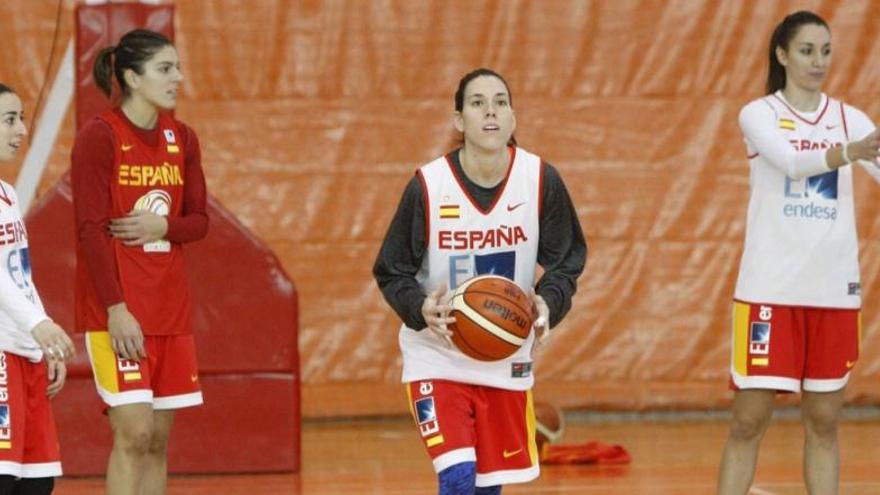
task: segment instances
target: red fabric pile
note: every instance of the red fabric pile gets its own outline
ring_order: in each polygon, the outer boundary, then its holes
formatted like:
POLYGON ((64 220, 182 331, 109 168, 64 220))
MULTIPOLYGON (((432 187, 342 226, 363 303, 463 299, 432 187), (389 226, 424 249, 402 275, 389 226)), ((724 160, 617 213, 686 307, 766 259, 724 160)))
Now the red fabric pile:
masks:
POLYGON ((541 450, 540 459, 541 463, 549 465, 560 464, 627 464, 631 462, 630 454, 623 446, 606 444, 598 441, 588 441, 580 444, 544 444, 541 450))

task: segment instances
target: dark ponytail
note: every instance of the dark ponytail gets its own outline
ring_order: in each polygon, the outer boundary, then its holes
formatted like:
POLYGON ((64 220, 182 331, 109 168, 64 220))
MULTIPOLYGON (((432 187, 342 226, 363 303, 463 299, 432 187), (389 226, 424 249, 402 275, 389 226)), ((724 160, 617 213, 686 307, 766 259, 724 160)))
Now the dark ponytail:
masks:
POLYGON ((112 79, 114 75, 124 95, 128 95, 128 88, 125 79, 125 71, 130 69, 139 74, 143 74, 144 64, 157 52, 166 46, 172 45, 171 41, 162 34, 150 30, 138 29, 129 32, 122 37, 116 46, 109 46, 102 49, 96 58, 93 68, 93 74, 97 86, 110 98, 113 88, 112 79))
POLYGON ((115 50, 114 46, 102 48, 95 60, 93 70, 93 74, 95 82, 99 89, 109 97, 112 97, 112 86, 113 68, 112 57, 115 50))
POLYGON ((769 64, 766 89, 768 95, 785 88, 786 82, 785 68, 778 60, 776 53, 777 46, 787 51, 790 43, 797 33, 801 26, 811 24, 822 26, 828 29, 826 21, 816 14, 809 11, 799 11, 787 16, 775 29, 770 39, 768 60, 769 64))

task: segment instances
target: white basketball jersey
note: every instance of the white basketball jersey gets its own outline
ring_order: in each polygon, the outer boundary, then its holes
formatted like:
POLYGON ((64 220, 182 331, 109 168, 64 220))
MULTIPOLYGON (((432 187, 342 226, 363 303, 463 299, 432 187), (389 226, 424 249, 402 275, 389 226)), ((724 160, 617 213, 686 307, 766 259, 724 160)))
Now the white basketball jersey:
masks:
POLYGON ((47 319, 43 306, 32 280, 30 257, 27 236, 16 195, 12 187, 0 180, 0 350, 10 352, 27 358, 35 362, 42 358, 42 352, 30 332, 36 324, 47 319))
MULTIPOLYGON (((514 148, 508 175, 501 185, 496 201, 485 211, 471 198, 453 166, 445 156, 437 159, 418 170, 424 189, 428 245, 417 280, 428 294, 445 282, 450 292, 475 275, 492 274, 508 277, 528 293, 534 287, 539 238, 542 162, 539 157, 519 148, 514 148)), ((531 352, 534 336, 533 331, 519 351, 504 360, 488 362, 472 359, 455 348, 449 348, 442 339, 429 330, 416 331, 403 325, 400 330, 399 341, 403 356, 403 382, 430 379, 442 379, 514 390, 527 390, 533 385, 531 352)))
MULTIPOLYGON (((800 306, 840 308, 860 308, 860 279, 858 261, 858 245, 853 202, 852 167, 847 166, 799 179, 790 179, 779 165, 771 163, 754 144, 758 139, 746 133, 750 170, 750 196, 745 244, 734 298, 748 302, 800 306)), ((777 93, 751 102, 752 110, 760 109, 764 119, 773 119, 771 131, 799 151, 824 150, 850 141, 844 104, 824 95, 817 111, 808 115, 797 112, 777 93)), ((746 106, 742 115, 758 115, 746 106)), ((743 128, 755 128, 746 122, 743 128)))

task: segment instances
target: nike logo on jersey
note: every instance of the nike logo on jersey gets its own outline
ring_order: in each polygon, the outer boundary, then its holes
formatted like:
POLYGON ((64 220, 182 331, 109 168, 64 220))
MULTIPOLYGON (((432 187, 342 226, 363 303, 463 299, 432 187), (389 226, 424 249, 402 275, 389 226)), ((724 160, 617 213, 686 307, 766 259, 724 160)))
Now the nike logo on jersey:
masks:
POLYGON ((525 202, 521 202, 515 205, 508 205, 507 207, 507 211, 510 212, 514 211, 516 209, 521 206, 525 204, 525 202))
POLYGON ((121 150, 124 152, 126 152, 133 148, 133 145, 127 144, 122 144, 121 146, 121 150))
POLYGON ((855 365, 855 361, 846 360, 846 366, 848 369, 853 367, 855 365))
POLYGON ((524 449, 520 448, 518 450, 512 451, 503 450, 503 457, 506 459, 511 457, 519 453, 524 449))
POLYGON ((193 373, 190 377, 192 382, 197 382, 198 380, 198 375, 194 374, 193 373))
POLYGON ((837 125, 827 125, 825 126, 826 130, 831 130, 837 127, 837 125))

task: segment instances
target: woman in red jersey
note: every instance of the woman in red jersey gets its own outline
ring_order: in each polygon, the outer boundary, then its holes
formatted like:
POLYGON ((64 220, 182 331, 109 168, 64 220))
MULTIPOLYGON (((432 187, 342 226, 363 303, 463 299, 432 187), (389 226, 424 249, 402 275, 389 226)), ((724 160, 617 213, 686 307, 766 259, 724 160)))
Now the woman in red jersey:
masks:
MULTIPOLYGON (((73 344, 64 331, 47 316, 32 280, 28 239, 17 197, 11 185, 0 179, 0 278, 0 495, 47 495, 53 491, 55 477, 61 474, 58 440, 50 401, 64 386, 66 374, 64 360, 74 355, 73 344)), ((0 162, 12 161, 27 136, 21 100, 8 86, 0 83, 0 162)))
POLYGON ((767 94, 745 105, 738 118, 747 148, 750 171, 750 196, 746 234, 735 293, 730 380, 735 391, 732 422, 721 465, 718 486, 719 495, 746 495, 754 477, 760 443, 771 419, 776 392, 802 392, 801 415, 805 433, 803 470, 809 494, 837 494, 840 462, 837 428, 846 386, 859 355, 861 288, 858 259, 858 244, 853 197, 853 168, 858 165, 880 182, 877 161, 880 136, 871 120, 861 111, 822 92, 831 62, 831 33, 825 21, 813 12, 801 11, 787 16, 776 28, 769 43, 767 94))
POLYGON ((121 38, 118 45, 104 48, 95 60, 94 73, 96 84, 110 97, 114 78, 123 92, 121 105, 96 117, 79 131, 72 153, 72 179, 77 241, 76 330, 84 333, 98 392, 108 411, 114 438, 107 473, 107 494, 164 494, 166 481, 167 443, 176 409, 202 404, 191 324, 191 307, 181 244, 201 239, 207 234, 206 189, 200 161, 199 143, 194 130, 171 116, 183 78, 176 49, 165 36, 146 30, 133 30, 121 38))

